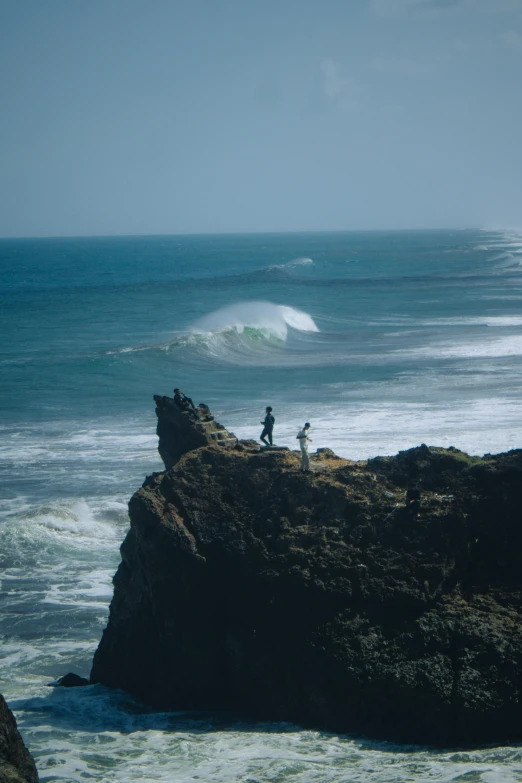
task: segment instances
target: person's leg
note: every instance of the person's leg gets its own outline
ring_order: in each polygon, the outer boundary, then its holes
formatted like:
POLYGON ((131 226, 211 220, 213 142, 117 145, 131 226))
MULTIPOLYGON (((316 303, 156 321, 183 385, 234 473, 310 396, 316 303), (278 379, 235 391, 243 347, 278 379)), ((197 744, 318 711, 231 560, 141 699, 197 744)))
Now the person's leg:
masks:
POLYGON ((272 430, 273 429, 271 429, 267 431, 267 436, 271 447, 273 445, 272 430))
POLYGON ((309 470, 309 460, 308 453, 305 449, 301 449, 301 463, 300 470, 304 472, 305 471, 309 470))
POLYGON ((269 433, 266 427, 265 427, 262 432, 260 438, 260 439, 266 446, 271 445, 267 442, 266 438, 266 435, 269 434, 269 433))

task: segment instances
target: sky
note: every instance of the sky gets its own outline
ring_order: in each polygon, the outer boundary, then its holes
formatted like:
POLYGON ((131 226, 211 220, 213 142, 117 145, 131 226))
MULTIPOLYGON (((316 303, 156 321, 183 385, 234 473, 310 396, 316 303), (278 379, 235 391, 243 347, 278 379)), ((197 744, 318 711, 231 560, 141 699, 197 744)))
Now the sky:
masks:
POLYGON ((152 0, 0 0, 0 237, 296 231, 465 227, 491 228, 522 227, 522 0, 152 0))

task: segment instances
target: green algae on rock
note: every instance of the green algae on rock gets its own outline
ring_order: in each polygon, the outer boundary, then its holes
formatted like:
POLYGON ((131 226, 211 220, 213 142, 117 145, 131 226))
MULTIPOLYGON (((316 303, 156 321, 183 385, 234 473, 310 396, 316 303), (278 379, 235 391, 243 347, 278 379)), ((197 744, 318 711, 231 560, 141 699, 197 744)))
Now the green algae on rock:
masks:
POLYGON ((172 709, 225 708, 266 719, 292 721, 322 729, 361 733, 382 738, 442 745, 513 740, 522 737, 521 504, 522 450, 474 459, 457 450, 421 447, 364 462, 349 462, 324 449, 311 457, 313 473, 299 473, 299 454, 285 450, 261 450, 251 441, 238 441, 217 424, 221 439, 170 406, 167 398, 156 398, 158 425, 167 471, 149 476, 130 502, 131 528, 122 546, 122 562, 116 574, 109 621, 94 659, 91 681, 125 689, 153 706, 172 709), (404 491, 413 479, 423 488, 420 518, 404 508, 404 491))

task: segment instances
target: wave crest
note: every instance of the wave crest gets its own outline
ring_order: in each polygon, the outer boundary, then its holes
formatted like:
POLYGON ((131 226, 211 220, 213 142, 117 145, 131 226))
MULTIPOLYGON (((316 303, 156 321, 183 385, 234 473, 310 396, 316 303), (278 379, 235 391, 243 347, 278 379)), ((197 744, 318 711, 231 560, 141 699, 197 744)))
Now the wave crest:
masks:
POLYGON ((269 337, 274 336, 283 341, 287 339, 288 327, 303 332, 318 332, 319 330, 311 316, 307 313, 288 306, 261 301, 246 301, 221 308, 203 317, 193 324, 190 330, 191 334, 213 334, 234 331, 241 336, 247 330, 257 331, 269 337))
POLYGON ((287 263, 285 266, 293 267, 294 266, 307 266, 314 265, 313 259, 309 257, 298 257, 287 263))

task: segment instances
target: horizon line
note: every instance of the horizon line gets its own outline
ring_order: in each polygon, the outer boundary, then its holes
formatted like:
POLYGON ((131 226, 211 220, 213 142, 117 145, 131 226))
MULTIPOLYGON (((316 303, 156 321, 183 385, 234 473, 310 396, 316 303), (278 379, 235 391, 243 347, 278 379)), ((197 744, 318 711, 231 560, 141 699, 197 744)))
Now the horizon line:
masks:
POLYGON ((197 232, 151 233, 78 234, 36 235, 10 235, 0 236, 0 241, 9 240, 51 240, 74 239, 151 238, 178 237, 244 236, 269 235, 316 234, 367 233, 416 232, 445 231, 515 231, 520 229, 507 227, 489 228, 474 226, 453 227, 448 226, 442 227, 392 228, 326 229, 256 231, 219 231, 197 232))

